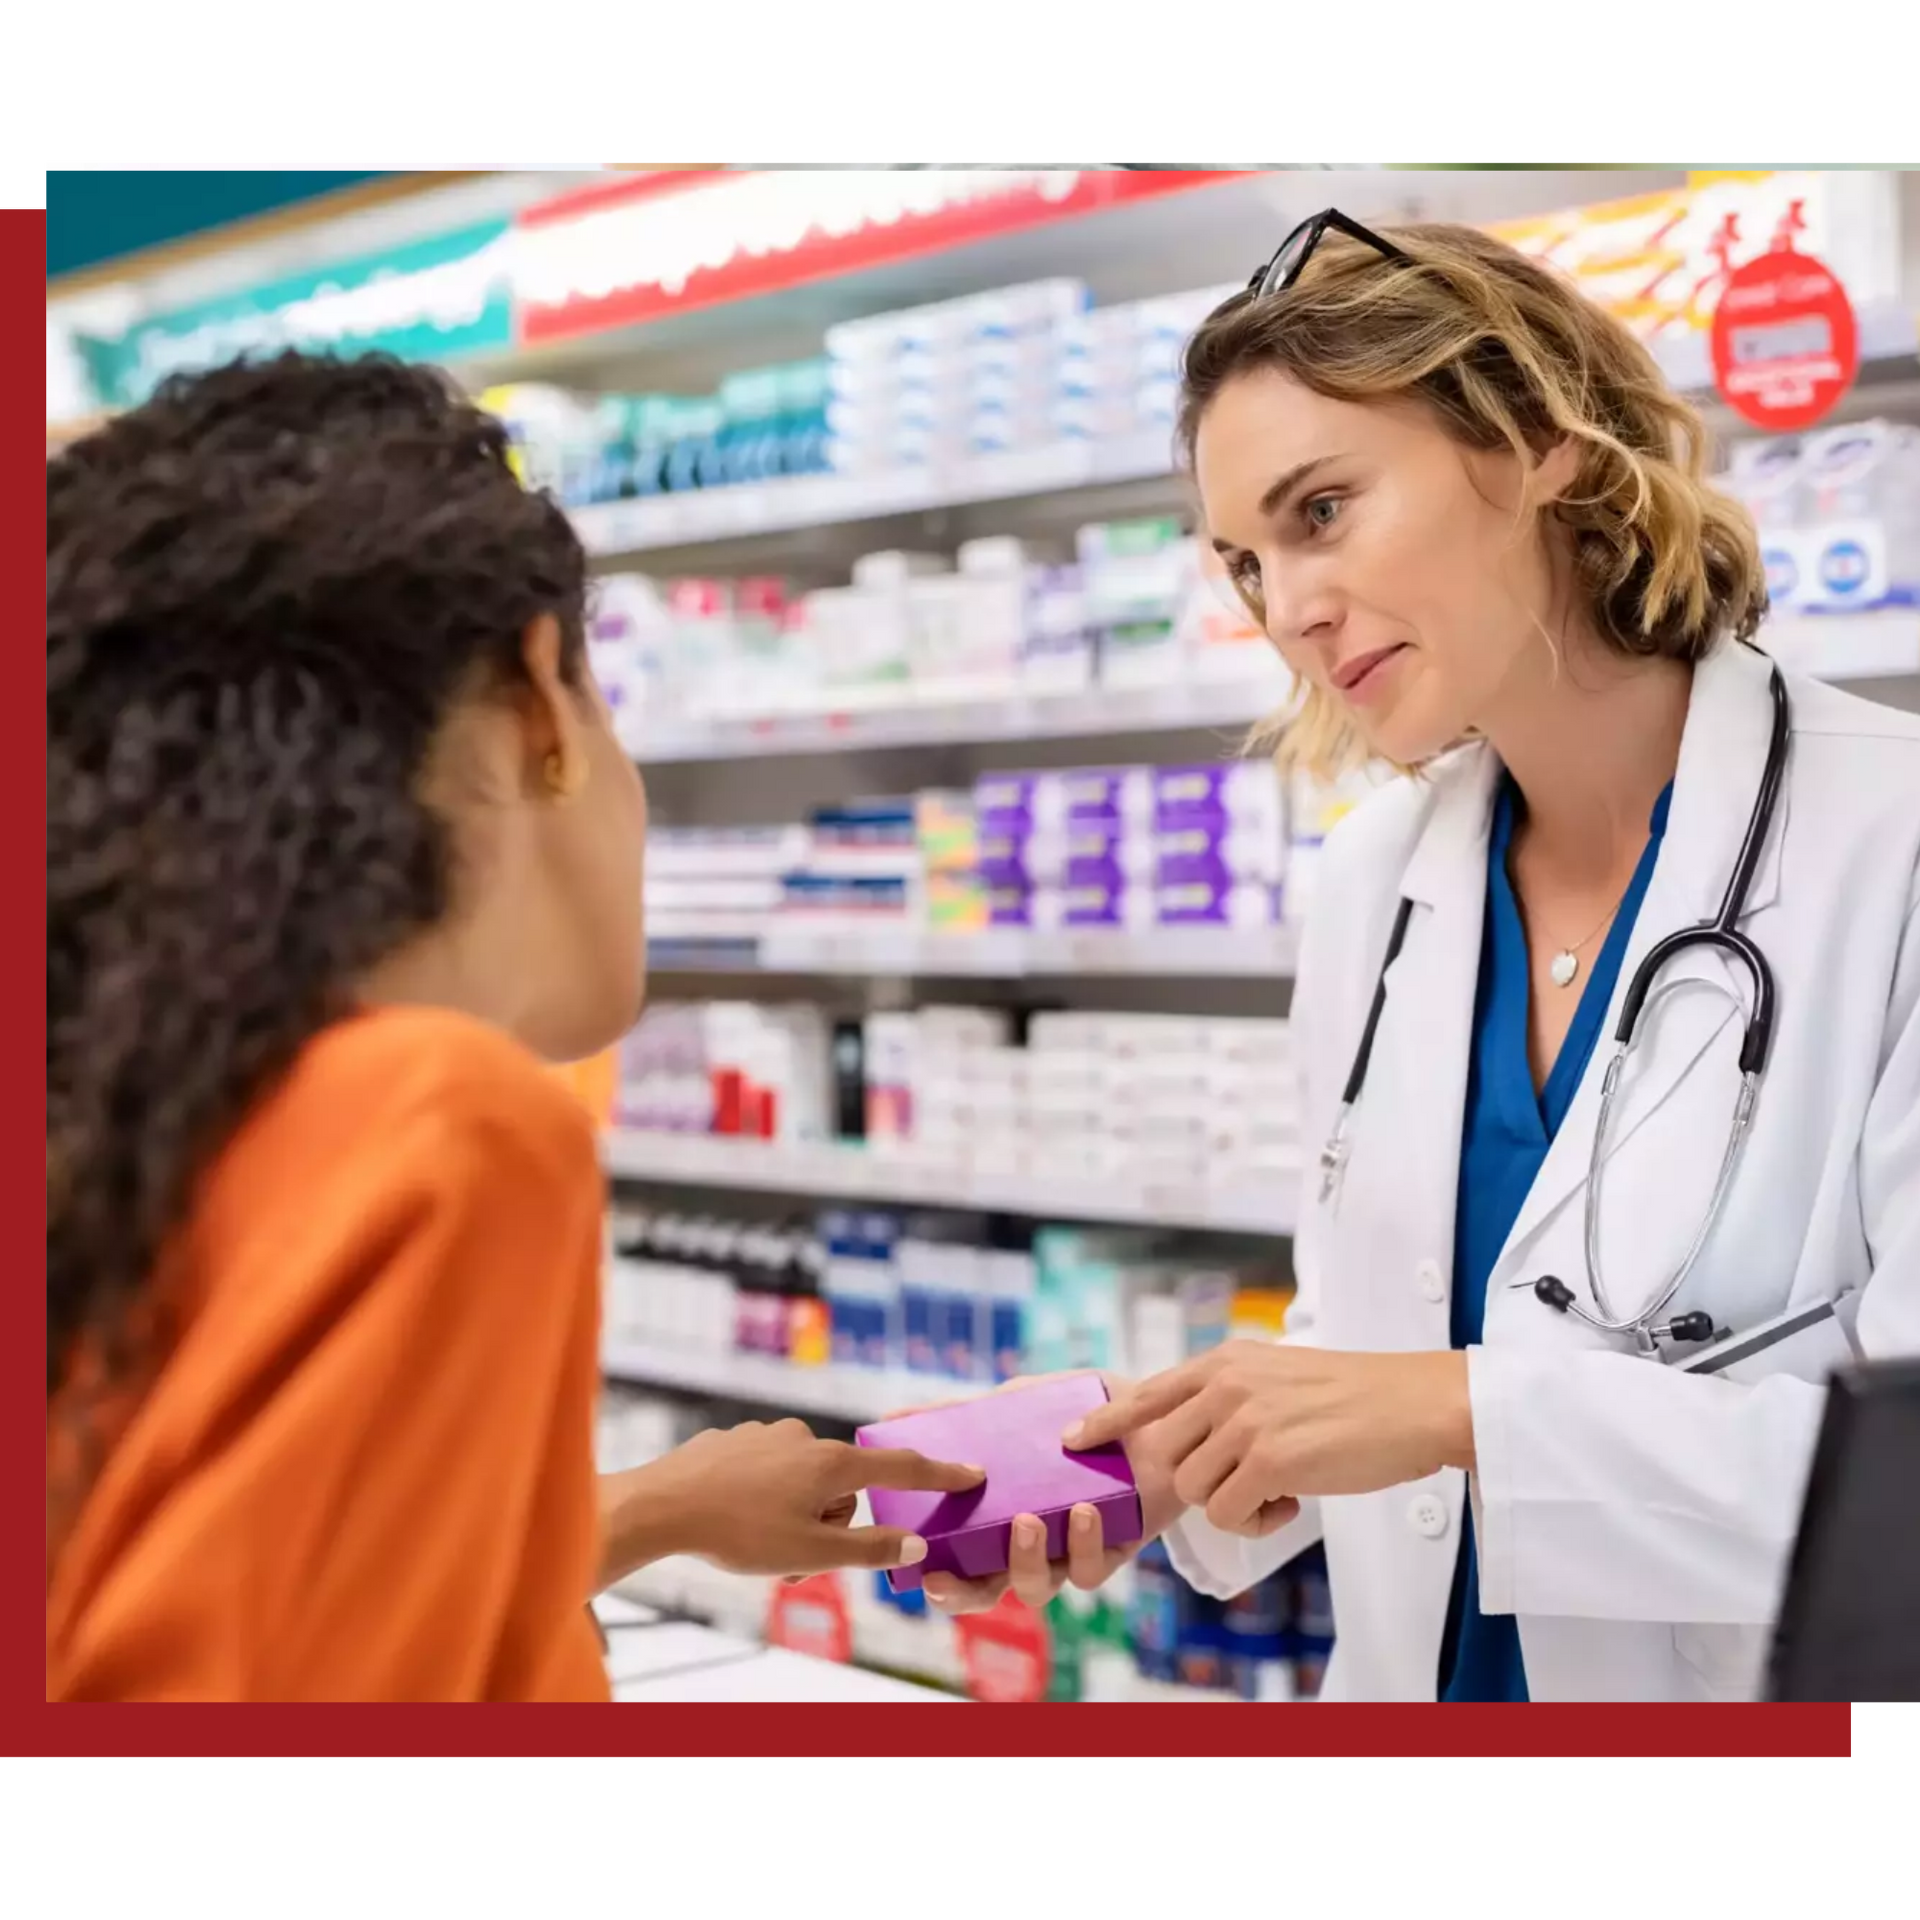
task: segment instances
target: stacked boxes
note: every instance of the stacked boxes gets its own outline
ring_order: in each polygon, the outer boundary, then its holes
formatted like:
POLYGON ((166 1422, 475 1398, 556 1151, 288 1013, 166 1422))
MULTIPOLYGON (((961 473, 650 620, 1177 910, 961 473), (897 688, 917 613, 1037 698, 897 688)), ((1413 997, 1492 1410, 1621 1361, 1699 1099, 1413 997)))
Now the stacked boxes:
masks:
POLYGON ((830 458, 839 471, 868 472, 927 465, 1050 442, 1058 437, 1063 384, 1061 324, 1087 307, 1087 289, 1077 281, 1062 279, 1011 287, 954 301, 847 322, 827 331, 830 458))
POLYGON ((983 876, 992 924, 1050 932, 1070 927, 1135 932, 1158 926, 1244 930, 1279 925, 1288 844, 1283 783, 1270 763, 1244 762, 1207 767, 1131 768, 985 776, 975 786, 983 876))

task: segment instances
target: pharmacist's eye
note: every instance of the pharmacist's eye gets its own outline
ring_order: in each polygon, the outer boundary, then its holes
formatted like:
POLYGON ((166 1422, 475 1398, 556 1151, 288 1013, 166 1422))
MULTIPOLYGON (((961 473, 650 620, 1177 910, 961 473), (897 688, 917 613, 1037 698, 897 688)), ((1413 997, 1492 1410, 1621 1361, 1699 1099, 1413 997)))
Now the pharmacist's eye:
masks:
POLYGON ((1310 532, 1321 532, 1332 526, 1338 517, 1344 502, 1340 495, 1329 493, 1313 496, 1302 503, 1301 512, 1310 532))
POLYGON ((1226 565, 1227 575, 1238 595, 1248 607, 1258 612, 1264 601, 1260 564, 1256 556, 1244 552, 1230 558, 1226 565))

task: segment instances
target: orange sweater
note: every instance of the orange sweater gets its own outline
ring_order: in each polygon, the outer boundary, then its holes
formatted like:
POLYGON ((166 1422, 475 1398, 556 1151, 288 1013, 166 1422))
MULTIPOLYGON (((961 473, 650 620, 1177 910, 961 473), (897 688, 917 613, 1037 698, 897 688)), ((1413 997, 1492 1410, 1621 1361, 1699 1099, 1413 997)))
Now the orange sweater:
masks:
POLYGON ((575 1097, 504 1035, 450 1012, 394 1008, 345 1022, 317 1038, 219 1156, 165 1265, 180 1285, 179 1331, 160 1372, 114 1442, 53 1567, 46 1610, 49 1699, 605 1700, 608 1686, 587 1607, 599 1543, 593 1451, 603 1194, 590 1123, 575 1097))

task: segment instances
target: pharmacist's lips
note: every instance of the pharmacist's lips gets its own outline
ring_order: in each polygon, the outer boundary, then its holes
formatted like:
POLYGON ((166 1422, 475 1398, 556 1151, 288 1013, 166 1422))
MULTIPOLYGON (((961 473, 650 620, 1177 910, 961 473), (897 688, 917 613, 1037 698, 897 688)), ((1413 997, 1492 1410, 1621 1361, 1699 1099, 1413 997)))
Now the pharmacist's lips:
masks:
POLYGON ((1334 688, 1344 693, 1352 690, 1376 667, 1404 649, 1405 643, 1371 651, 1346 662, 1336 669, 1332 677, 1334 688))

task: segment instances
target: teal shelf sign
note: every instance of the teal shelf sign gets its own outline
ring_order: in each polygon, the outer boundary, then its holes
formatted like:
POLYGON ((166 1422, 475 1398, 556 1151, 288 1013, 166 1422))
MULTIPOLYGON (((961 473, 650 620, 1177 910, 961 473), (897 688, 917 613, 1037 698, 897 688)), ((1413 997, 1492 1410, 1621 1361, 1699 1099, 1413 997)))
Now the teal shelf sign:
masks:
POLYGON ((78 343, 101 403, 109 409, 139 404, 165 377, 293 348, 348 354, 381 351, 409 360, 446 361, 510 347, 514 336, 510 253, 512 223, 500 219, 143 320, 115 339, 83 338, 78 343))

